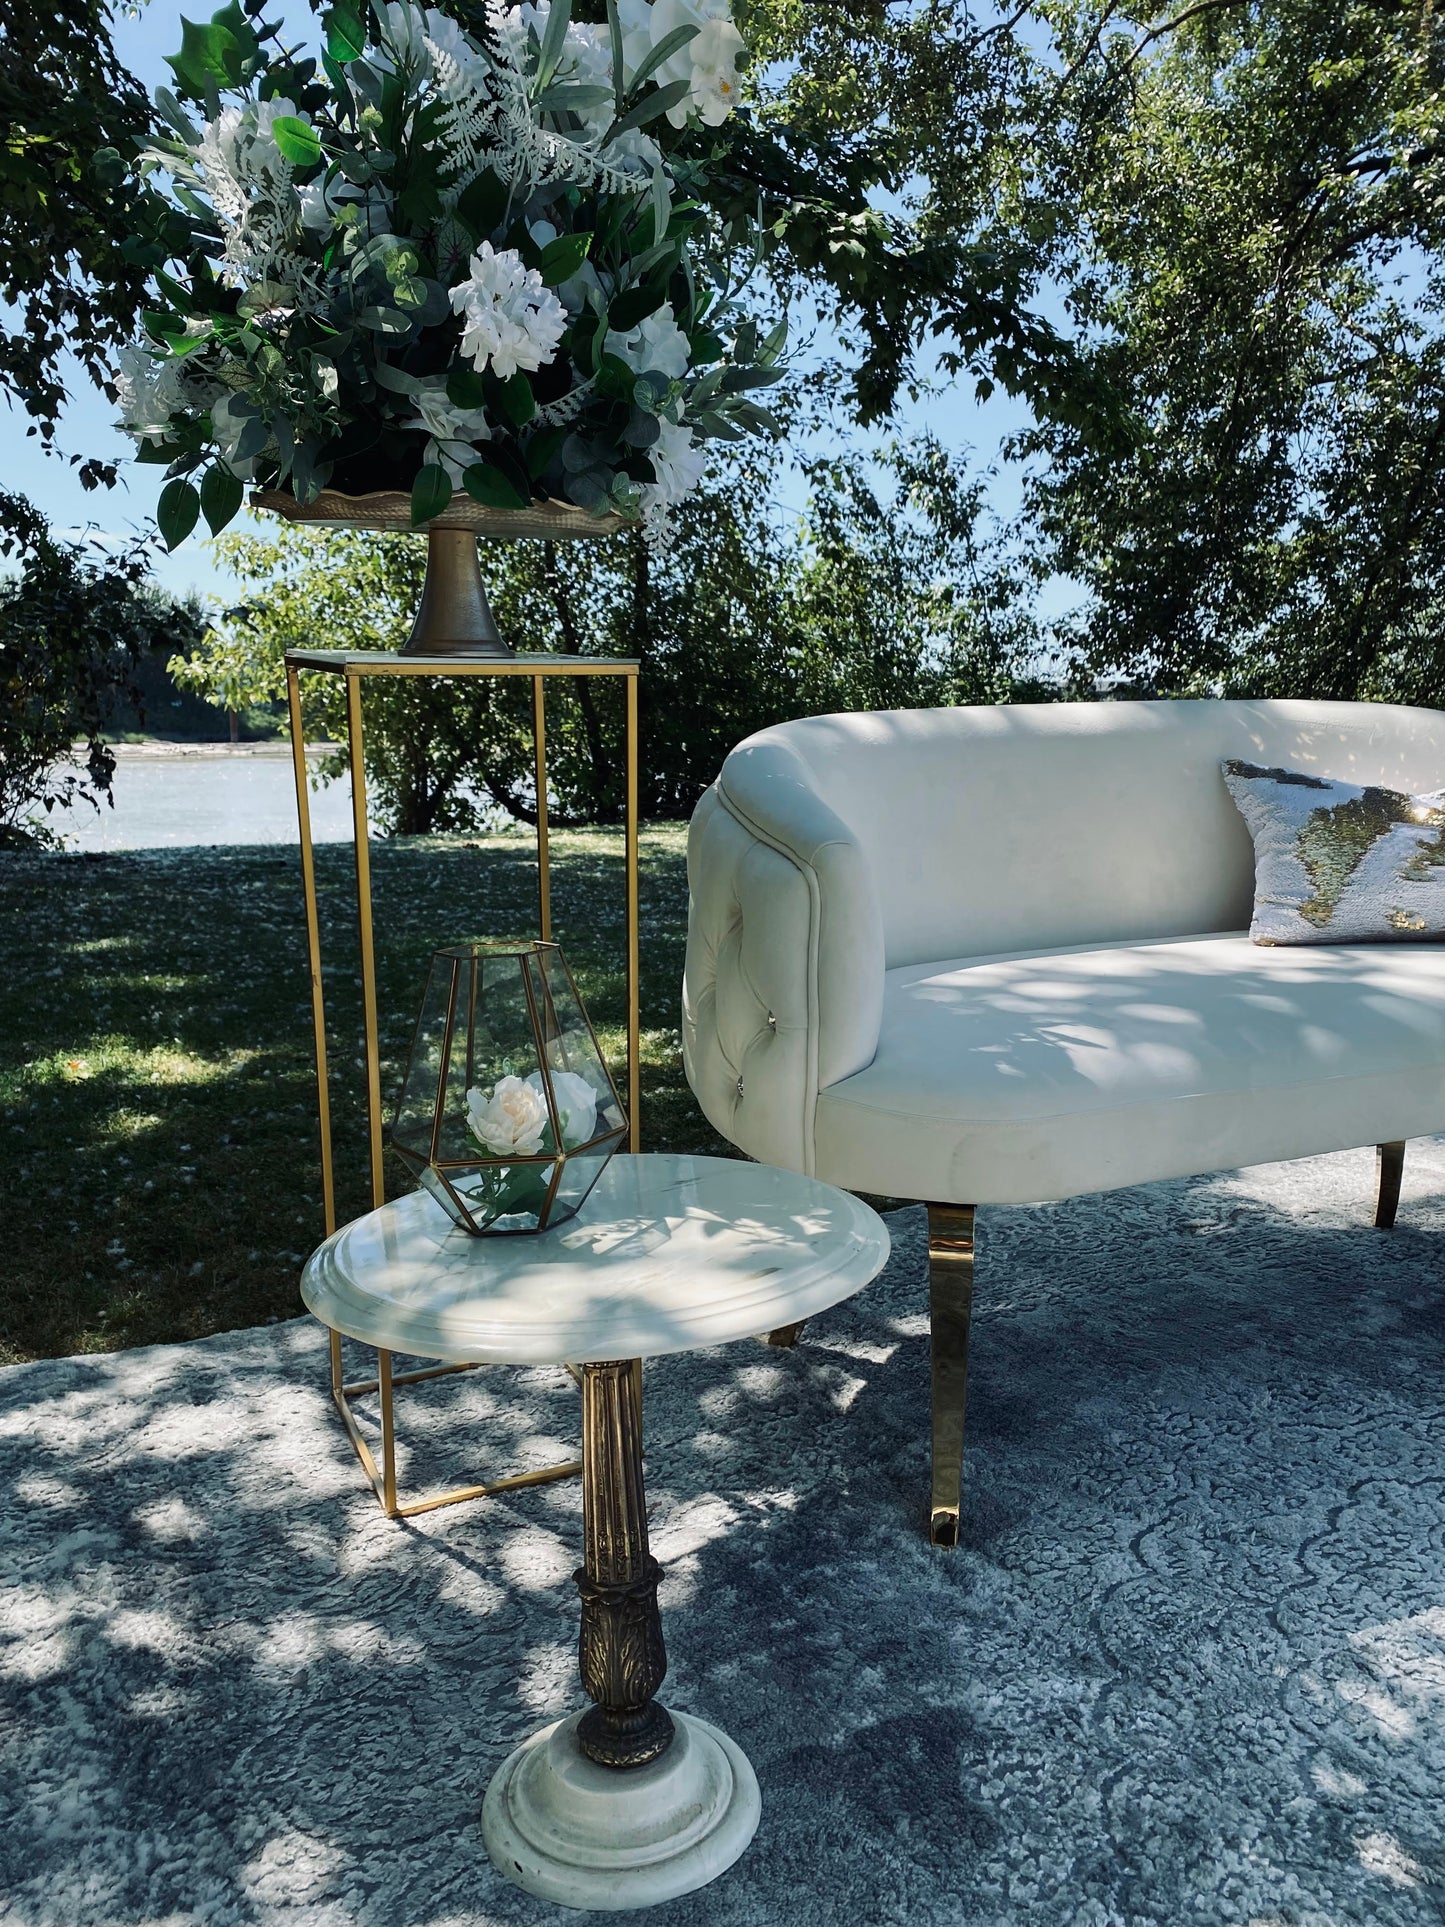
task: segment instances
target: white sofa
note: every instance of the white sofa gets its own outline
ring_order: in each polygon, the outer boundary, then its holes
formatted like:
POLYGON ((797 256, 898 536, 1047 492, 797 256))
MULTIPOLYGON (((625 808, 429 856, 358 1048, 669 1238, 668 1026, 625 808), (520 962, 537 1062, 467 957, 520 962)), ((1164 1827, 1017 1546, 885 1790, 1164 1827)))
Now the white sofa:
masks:
POLYGON ((929 1204, 933 1374, 933 1538, 957 1540, 975 1205, 1028 1202, 1375 1143, 1381 1147, 1378 1224, 1393 1222, 1404 1139, 1445 1130, 1445 946, 1437 942, 1286 948, 1250 944, 1253 846, 1219 774, 1225 756, 1417 792, 1445 788, 1445 714, 1379 704, 1186 701, 973 708, 818 717, 763 730, 733 751, 694 814, 689 841, 690 913, 682 1028, 686 1074, 709 1121, 744 1153, 854 1188, 929 1204))

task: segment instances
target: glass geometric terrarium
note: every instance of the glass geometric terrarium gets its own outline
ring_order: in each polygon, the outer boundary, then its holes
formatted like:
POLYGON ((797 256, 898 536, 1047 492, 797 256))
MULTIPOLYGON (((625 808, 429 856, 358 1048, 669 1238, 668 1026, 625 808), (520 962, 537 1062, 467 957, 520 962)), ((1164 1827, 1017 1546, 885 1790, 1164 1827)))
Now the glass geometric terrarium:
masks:
POLYGON ((557 944, 535 941, 512 946, 456 945, 436 952, 390 1136, 391 1146, 419 1181, 463 1228, 476 1235, 538 1232, 574 1215, 626 1134, 626 1118, 569 968, 557 944))

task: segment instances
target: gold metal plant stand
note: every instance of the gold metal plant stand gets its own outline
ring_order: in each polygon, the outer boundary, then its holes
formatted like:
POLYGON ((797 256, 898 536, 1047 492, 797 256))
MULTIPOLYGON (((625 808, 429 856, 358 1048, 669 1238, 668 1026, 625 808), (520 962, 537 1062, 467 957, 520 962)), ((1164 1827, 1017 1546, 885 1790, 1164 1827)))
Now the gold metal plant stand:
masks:
MULTIPOLYGON (((635 659, 587 658, 552 653, 505 656, 431 655, 365 651, 295 650, 284 657, 300 838, 317 1079, 324 1221, 328 1237, 337 1227, 319 915, 299 677, 310 672, 340 676, 345 682, 348 760, 351 780, 372 1207, 386 1203, 383 1162, 384 1141, 361 687, 367 678, 379 676, 526 676, 532 681, 536 781, 539 937, 550 941, 552 928, 546 785, 545 690, 549 679, 585 676, 623 677, 625 685, 625 830, 626 951, 629 1151, 640 1149, 640 971, 638 862, 638 663, 635 659)), ((461 1488, 404 1504, 398 1499, 393 1388, 477 1368, 469 1365, 441 1365, 405 1373, 393 1372, 391 1351, 378 1350, 377 1378, 347 1383, 344 1377, 341 1334, 330 1333, 331 1391, 348 1436, 387 1516, 404 1517, 501 1491, 581 1474, 581 1459, 461 1488), (381 1466, 356 1421, 352 1401, 375 1392, 380 1406, 381 1466)))

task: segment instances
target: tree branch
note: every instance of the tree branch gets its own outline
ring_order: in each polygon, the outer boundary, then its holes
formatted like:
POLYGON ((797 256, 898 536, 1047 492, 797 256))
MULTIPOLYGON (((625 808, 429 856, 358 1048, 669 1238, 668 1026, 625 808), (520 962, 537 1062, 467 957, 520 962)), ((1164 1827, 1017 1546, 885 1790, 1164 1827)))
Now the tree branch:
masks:
POLYGON ((1248 4, 1248 0, 1197 0, 1173 18, 1150 29, 1137 41, 1123 64, 1124 71, 1130 68, 1153 42, 1175 31, 1191 20, 1208 12, 1242 7, 1248 4))

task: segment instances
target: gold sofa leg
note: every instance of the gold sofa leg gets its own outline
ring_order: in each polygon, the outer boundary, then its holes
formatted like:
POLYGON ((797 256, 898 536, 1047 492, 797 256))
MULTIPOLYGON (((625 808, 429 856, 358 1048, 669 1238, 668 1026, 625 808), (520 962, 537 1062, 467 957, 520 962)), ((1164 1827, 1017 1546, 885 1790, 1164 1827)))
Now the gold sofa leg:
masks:
POLYGON ((1378 1180, 1377 1203, 1374 1223, 1377 1228, 1392 1228, 1395 1223, 1400 1194, 1406 1141, 1393 1141, 1377 1145, 1377 1162, 1378 1180))
POLYGON ((935 1545, 952 1546, 958 1544, 970 1324, 973 1288, 975 1210, 972 1205, 928 1204, 928 1227, 931 1343, 931 1431, 932 1481, 929 1536, 935 1545))
POLYGON ((776 1329, 767 1334, 767 1343, 771 1346, 781 1348, 794 1348, 807 1322, 803 1320, 776 1329))

